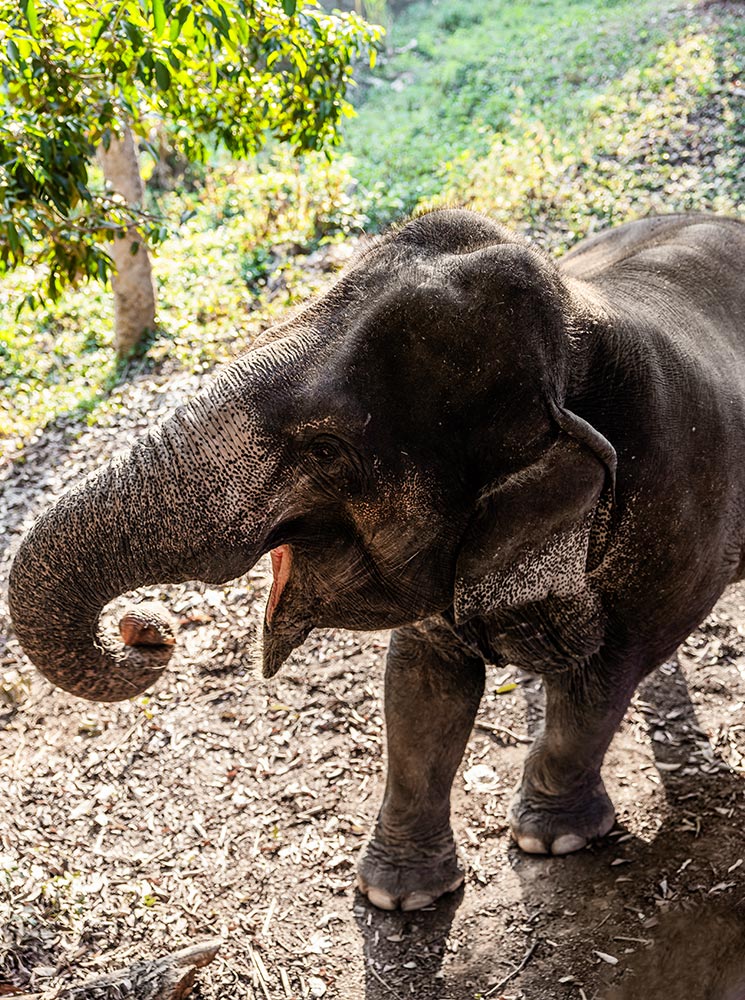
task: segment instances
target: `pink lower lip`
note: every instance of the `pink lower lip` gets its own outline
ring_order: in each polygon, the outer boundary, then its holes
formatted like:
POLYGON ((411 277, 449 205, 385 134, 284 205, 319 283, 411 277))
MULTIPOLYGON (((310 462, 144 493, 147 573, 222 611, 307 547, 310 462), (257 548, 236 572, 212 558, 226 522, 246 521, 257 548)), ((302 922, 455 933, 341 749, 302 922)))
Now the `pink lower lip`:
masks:
POLYGON ((275 610, 283 592, 290 575, 292 559, 290 546, 285 544, 270 551, 273 579, 272 587, 266 611, 266 622, 270 624, 275 610))

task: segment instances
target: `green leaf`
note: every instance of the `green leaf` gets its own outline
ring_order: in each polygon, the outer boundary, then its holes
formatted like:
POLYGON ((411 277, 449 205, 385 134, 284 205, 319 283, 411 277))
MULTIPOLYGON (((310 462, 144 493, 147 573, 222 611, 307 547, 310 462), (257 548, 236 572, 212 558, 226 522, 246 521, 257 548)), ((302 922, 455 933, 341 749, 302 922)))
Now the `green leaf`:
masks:
POLYGON ((161 37, 165 29, 166 23, 166 15, 163 0, 152 0, 152 13, 156 36, 161 37))
POLYGON ((20 242, 17 231, 12 221, 8 221, 6 225, 7 235, 11 250, 17 256, 20 245, 20 242))
POLYGON ((165 92, 170 88, 171 82, 171 73, 167 66, 161 62, 155 62, 155 75, 157 84, 160 90, 165 92))
POLYGON ((124 21, 123 26, 126 33, 132 44, 135 49, 142 47, 143 41, 143 37, 141 32, 138 27, 129 21, 124 21))
POLYGON ((9 38, 6 43, 6 49, 8 57, 11 62, 18 63, 20 62, 20 56, 18 48, 16 44, 12 38, 9 38))
POLYGON ((95 48, 100 40, 103 34, 113 19, 114 15, 114 9, 112 8, 101 20, 93 32, 91 48, 95 48))
POLYGON ((297 6, 297 0, 282 0, 282 6, 284 11, 288 16, 292 16, 295 14, 297 6))
POLYGON ((243 14, 236 14, 235 26, 240 44, 245 45, 248 43, 250 35, 250 28, 248 19, 243 14))
POLYGON ((38 37, 38 16, 35 4, 35 0, 22 0, 22 7, 30 28, 31 34, 38 37))
POLYGON ((183 27, 191 13, 191 6, 187 5, 180 8, 176 16, 170 21, 169 36, 170 41, 173 42, 177 40, 183 27))

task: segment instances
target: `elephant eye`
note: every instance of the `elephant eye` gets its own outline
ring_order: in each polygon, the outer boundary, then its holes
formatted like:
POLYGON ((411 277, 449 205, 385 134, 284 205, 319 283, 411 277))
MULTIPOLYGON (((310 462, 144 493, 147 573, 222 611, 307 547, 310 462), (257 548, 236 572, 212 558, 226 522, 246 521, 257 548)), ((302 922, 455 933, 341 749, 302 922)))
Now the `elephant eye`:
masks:
POLYGON ((334 464, 340 457, 339 451, 332 443, 325 439, 317 439, 310 444, 308 448, 308 453, 313 460, 322 467, 327 467, 334 464))
POLYGON ((356 492, 360 487, 363 478, 361 463, 358 456, 343 443, 327 436, 318 436, 307 444, 305 448, 306 459, 315 471, 317 481, 324 482, 335 490, 341 490, 345 492, 356 492))

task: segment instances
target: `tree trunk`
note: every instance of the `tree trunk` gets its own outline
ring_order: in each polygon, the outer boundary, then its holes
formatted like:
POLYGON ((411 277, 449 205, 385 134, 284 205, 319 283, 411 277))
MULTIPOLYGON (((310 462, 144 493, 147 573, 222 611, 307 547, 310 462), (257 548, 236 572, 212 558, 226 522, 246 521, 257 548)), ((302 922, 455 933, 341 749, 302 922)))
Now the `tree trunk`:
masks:
MULTIPOLYGON (((123 237, 113 240, 111 253, 117 270, 112 280, 115 305, 115 330, 114 345, 118 356, 126 356, 140 341, 144 333, 155 327, 155 295, 148 249, 136 227, 131 226, 123 237)), ((140 174, 137 154, 131 129, 125 125, 120 138, 112 137, 108 149, 99 146, 99 157, 107 184, 131 206, 141 207, 144 194, 144 187, 140 174)))

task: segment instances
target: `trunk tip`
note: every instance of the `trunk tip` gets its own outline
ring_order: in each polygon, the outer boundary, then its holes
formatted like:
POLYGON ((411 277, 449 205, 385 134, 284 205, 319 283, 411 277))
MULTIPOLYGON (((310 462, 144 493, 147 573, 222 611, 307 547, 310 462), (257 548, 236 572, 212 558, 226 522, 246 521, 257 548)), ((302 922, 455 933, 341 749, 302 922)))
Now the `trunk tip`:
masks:
POLYGON ((175 645, 178 622, 165 606, 159 602, 144 602, 127 608, 119 621, 119 630, 123 642, 129 647, 151 647, 164 646, 171 647, 175 645))

